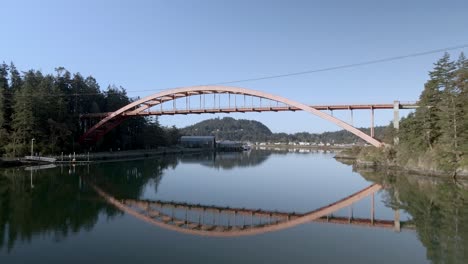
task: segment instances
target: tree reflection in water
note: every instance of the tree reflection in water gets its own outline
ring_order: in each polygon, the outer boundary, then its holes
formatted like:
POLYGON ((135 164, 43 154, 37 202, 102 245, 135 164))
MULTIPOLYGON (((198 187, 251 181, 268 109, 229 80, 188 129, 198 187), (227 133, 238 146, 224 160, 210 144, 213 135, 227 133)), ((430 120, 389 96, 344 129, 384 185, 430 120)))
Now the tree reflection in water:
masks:
POLYGON ((177 156, 167 156, 163 158, 121 162, 114 162, 95 164, 91 166, 79 166, 73 167, 65 166, 47 170, 27 171, 23 168, 7 169, 0 170, 0 249, 10 251, 18 240, 30 242, 33 236, 48 235, 53 236, 55 241, 60 241, 68 236, 84 231, 90 231, 96 223, 100 213, 104 213, 107 217, 112 218, 123 213, 106 203, 88 186, 84 182, 81 176, 88 175, 100 186, 110 192, 116 197, 139 198, 145 185, 150 182, 155 186, 156 192, 165 168, 174 168, 181 162, 197 161, 202 164, 229 169, 238 166, 255 166, 266 160, 271 153, 266 152, 247 156, 242 153, 229 154, 225 153, 215 155, 211 153, 177 156))
POLYGON ((423 244, 427 250, 427 256, 433 263, 468 263, 468 182, 464 182, 456 184, 449 178, 444 179, 426 176, 410 175, 406 173, 385 171, 387 172, 361 169, 356 170, 365 178, 374 182, 380 183, 386 187, 386 205, 390 207, 403 209, 411 215, 413 219, 419 239, 423 244))

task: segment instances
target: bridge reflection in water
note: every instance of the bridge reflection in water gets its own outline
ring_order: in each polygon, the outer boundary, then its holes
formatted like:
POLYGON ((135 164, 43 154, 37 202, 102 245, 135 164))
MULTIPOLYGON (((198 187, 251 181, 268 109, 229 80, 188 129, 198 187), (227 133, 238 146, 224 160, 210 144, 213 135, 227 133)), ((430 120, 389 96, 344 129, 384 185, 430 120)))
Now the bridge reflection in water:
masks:
POLYGON ((160 201, 152 201, 128 199, 117 199, 100 188, 92 182, 87 182, 93 189, 110 204, 124 212, 144 221, 162 228, 187 234, 204 236, 223 237, 232 237, 250 235, 254 235, 281 230, 309 222, 317 222, 358 225, 360 226, 388 228, 400 231, 401 225, 399 218, 399 211, 395 209, 395 220, 382 220, 374 219, 374 194, 383 188, 378 184, 373 184, 351 195, 333 203, 306 213, 296 213, 272 211, 257 209, 234 208, 183 203, 160 201), (351 205, 372 194, 371 207, 371 215, 369 219, 353 218, 351 205), (350 206, 350 217, 333 217, 332 213, 350 206))

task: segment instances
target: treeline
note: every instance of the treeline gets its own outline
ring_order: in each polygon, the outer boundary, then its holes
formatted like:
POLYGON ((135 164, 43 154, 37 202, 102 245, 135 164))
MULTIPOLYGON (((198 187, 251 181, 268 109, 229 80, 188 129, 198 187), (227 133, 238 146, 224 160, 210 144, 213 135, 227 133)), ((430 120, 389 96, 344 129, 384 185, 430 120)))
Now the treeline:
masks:
MULTIPOLYGON (((429 72, 430 79, 425 83, 423 91, 420 96, 418 109, 401 120, 400 129, 397 133, 399 141, 394 147, 385 149, 383 158, 388 162, 404 167, 429 170, 444 171, 455 174, 460 170, 468 170, 468 160, 466 156, 468 149, 468 61, 462 52, 456 61, 451 60, 449 54, 445 53, 443 57, 434 64, 433 70, 429 72)), ((393 144, 392 140, 387 142, 393 144)))
MULTIPOLYGON (((32 70, 20 73, 12 62, 9 66, 3 62, 0 66, 0 156, 22 156, 29 153, 32 139, 34 139, 34 152, 44 154, 57 154, 61 152, 68 152, 89 150, 78 144, 78 139, 84 132, 85 128, 84 123, 80 119, 80 114, 114 111, 133 101, 127 95, 125 89, 110 84, 105 91, 101 91, 96 79, 91 76, 85 78, 79 73, 72 74, 62 67, 56 69, 54 74, 44 74, 40 71, 32 70)), ((94 146, 92 150, 127 149, 147 148, 174 144, 179 139, 179 131, 175 128, 165 128, 160 126, 157 120, 146 119, 142 117, 137 117, 128 120, 109 133, 94 146)))
MULTIPOLYGON (((285 143, 292 142, 331 143, 340 144, 364 142, 353 134, 344 130, 333 132, 315 133, 301 132, 292 134, 282 133, 272 133, 270 129, 262 123, 254 120, 235 119, 230 117, 225 117, 221 119, 217 118, 202 121, 196 124, 181 129, 181 134, 188 135, 201 136, 212 135, 221 140, 247 141, 254 142, 281 142, 285 143)), ((384 138, 386 127, 375 127, 375 134, 377 138, 384 138)), ((362 131, 370 134, 369 128, 361 128, 362 131)))
MULTIPOLYGON (((340 130, 338 131, 318 133, 300 132, 292 134, 282 133, 273 133, 268 141, 273 142, 302 142, 319 143, 321 142, 325 144, 327 143, 334 144, 350 144, 355 143, 364 144, 365 142, 361 139, 348 131, 344 130, 340 130)), ((386 127, 382 126, 378 126, 374 128, 375 138, 382 139, 386 136, 386 127)), ((357 128, 367 134, 370 134, 370 128, 357 128)))

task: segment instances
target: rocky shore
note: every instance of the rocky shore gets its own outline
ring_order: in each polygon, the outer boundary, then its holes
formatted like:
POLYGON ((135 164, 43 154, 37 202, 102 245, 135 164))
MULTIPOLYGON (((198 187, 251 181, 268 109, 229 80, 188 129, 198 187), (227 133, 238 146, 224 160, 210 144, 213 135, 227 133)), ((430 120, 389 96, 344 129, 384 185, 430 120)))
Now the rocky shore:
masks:
POLYGON ((391 161, 383 159, 380 157, 367 158, 363 158, 360 150, 354 149, 338 152, 334 158, 345 164, 352 165, 356 168, 369 168, 379 170, 392 170, 406 172, 419 175, 431 176, 435 176, 447 178, 452 178, 455 176, 461 178, 468 179, 468 168, 464 168, 456 170, 456 174, 445 171, 440 170, 428 164, 423 164, 421 163, 416 166, 400 166, 391 161))

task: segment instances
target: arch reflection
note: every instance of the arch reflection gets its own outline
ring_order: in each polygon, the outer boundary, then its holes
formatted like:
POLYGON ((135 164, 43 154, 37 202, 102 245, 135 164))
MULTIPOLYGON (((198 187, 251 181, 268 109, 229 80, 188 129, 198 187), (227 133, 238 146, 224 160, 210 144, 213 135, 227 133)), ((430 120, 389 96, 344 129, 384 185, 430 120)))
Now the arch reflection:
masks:
POLYGON ((240 208, 233 208, 161 201, 149 201, 130 199, 117 199, 93 183, 87 182, 95 191, 110 204, 122 211, 150 224, 166 229, 186 234, 217 237, 233 237, 251 235, 255 235, 282 230, 313 221, 337 223, 351 223, 359 225, 392 228, 398 225, 395 221, 373 220, 373 213, 370 219, 347 219, 343 217, 328 217, 333 213, 341 209, 345 208, 382 189, 381 185, 373 184, 340 200, 312 211, 301 214, 294 213, 240 208), (175 209, 179 209, 176 214, 175 209))

